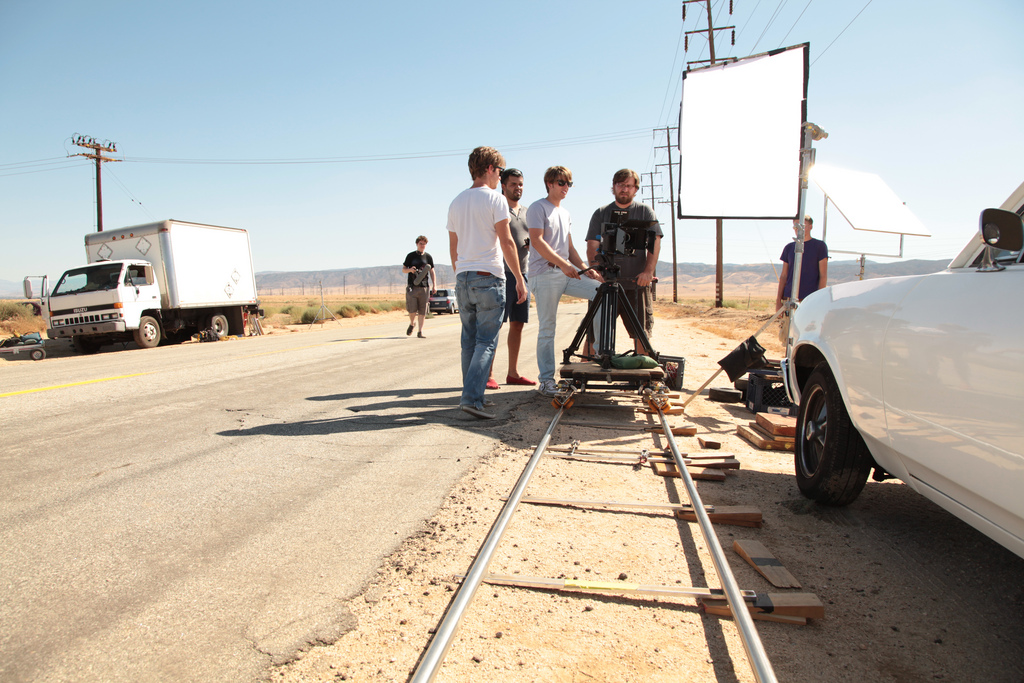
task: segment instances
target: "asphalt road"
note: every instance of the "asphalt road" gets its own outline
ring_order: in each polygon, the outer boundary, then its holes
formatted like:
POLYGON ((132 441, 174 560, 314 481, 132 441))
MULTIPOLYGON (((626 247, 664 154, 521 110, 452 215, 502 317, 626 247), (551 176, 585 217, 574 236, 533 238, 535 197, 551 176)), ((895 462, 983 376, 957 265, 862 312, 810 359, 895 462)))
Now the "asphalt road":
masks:
MULTIPOLYGON (((500 419, 484 423, 458 412, 460 327, 457 316, 429 320, 426 340, 405 337, 405 323, 320 331, 33 361, 0 359, 0 409, 3 421, 0 461, 0 681, 258 681, 310 643, 332 641, 354 624, 344 603, 361 590, 384 558, 428 519, 466 469, 495 446, 514 405, 538 398, 525 387, 494 392, 500 419)), ((556 349, 567 344, 583 310, 567 306, 556 349)), ((521 367, 534 371, 535 326, 527 325, 521 367)))

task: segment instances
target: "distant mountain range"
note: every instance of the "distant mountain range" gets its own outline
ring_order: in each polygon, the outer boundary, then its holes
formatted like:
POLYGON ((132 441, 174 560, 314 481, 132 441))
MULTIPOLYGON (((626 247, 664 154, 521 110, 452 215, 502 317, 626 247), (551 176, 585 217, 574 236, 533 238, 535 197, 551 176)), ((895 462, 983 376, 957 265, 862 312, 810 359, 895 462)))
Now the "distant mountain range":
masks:
MULTIPOLYGON (((404 288, 406 280, 400 265, 316 271, 260 272, 256 274, 258 288, 262 293, 287 294, 303 293, 309 295, 319 293, 319 283, 323 286, 325 293, 368 294, 399 291, 404 288)), ((890 263, 866 262, 864 279, 883 277, 925 274, 940 271, 946 267, 948 260, 909 260, 890 263)), ((770 264, 727 264, 723 266, 723 279, 729 284, 758 287, 778 283, 778 274, 770 264)), ((680 263, 678 269, 680 284, 694 284, 713 283, 715 279, 715 268, 714 264, 680 263)), ((829 284, 858 280, 860 270, 859 260, 829 262, 829 284)), ((440 286, 454 286, 454 275, 450 265, 438 264, 435 268, 440 286)), ((659 280, 671 281, 672 263, 659 262, 657 270, 659 280)))
MULTIPOLYGON (((265 294, 313 295, 319 293, 319 283, 329 294, 378 294, 399 292, 405 287, 406 277, 401 271, 401 265, 310 271, 266 271, 255 274, 259 291, 265 294)), ((949 260, 907 260, 888 263, 867 261, 865 267, 865 279, 882 277, 924 274, 944 270, 949 260)), ((727 264, 722 267, 725 282, 732 286, 761 287, 778 282, 778 274, 770 264, 727 264)), ((680 285, 713 283, 715 278, 714 264, 680 263, 678 267, 680 285)), ((860 269, 859 260, 829 262, 829 284, 858 280, 860 269)), ((0 280, 0 298, 21 299, 22 295, 22 283, 0 280)), ((454 285, 454 273, 449 265, 439 263, 436 267, 439 285, 454 285)), ((657 272, 660 280, 671 281, 671 263, 659 262, 657 272)))

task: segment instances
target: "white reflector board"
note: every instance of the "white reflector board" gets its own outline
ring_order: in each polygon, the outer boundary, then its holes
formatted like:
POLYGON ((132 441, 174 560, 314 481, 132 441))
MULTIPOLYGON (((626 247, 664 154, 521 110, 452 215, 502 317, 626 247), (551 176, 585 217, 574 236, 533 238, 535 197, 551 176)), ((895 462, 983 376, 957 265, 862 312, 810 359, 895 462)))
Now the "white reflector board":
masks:
POLYGON ((808 44, 804 44, 722 65, 684 72, 679 135, 680 166, 679 187, 679 218, 794 219, 799 211, 800 150, 805 110, 808 44))
POLYGON ((879 176, 869 173, 854 171, 816 164, 811 170, 810 177, 855 230, 929 237, 931 233, 879 176))

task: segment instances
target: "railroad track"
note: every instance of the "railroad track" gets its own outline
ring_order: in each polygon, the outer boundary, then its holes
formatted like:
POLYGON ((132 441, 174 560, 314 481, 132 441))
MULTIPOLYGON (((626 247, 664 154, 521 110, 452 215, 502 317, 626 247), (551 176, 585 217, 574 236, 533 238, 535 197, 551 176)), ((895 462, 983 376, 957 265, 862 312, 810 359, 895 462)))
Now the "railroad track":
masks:
MULTIPOLYGON (((671 394, 658 382, 642 383, 630 400, 661 422, 658 432, 668 445, 664 450, 637 449, 637 454, 582 448, 575 442, 566 447, 551 445, 552 435, 573 405, 585 406, 587 381, 562 381, 560 394, 552 401, 556 411, 493 524, 491 529, 461 581, 410 678, 415 683, 431 682, 440 670, 462 622, 482 584, 501 585, 527 589, 555 590, 588 594, 623 594, 695 599, 707 613, 734 617, 749 667, 757 681, 775 681, 776 677, 753 620, 753 613, 773 612, 773 620, 806 623, 801 614, 815 613, 812 596, 810 613, 803 598, 743 590, 738 586, 713 526, 715 520, 752 526, 749 510, 724 509, 704 505, 688 468, 695 462, 679 452, 667 414, 678 414, 670 402, 671 394), (520 505, 530 505, 670 511, 680 519, 690 519, 698 524, 721 585, 690 587, 646 585, 621 581, 602 581, 561 578, 496 575, 489 572, 489 565, 520 505), (634 462, 638 465, 671 465, 676 468, 690 502, 614 501, 529 497, 525 494, 536 469, 544 457, 559 457, 593 461, 598 468, 604 463, 634 462)), ((637 427, 636 423, 623 423, 623 430, 637 427)), ((729 457, 717 456, 718 462, 729 461, 729 457)))

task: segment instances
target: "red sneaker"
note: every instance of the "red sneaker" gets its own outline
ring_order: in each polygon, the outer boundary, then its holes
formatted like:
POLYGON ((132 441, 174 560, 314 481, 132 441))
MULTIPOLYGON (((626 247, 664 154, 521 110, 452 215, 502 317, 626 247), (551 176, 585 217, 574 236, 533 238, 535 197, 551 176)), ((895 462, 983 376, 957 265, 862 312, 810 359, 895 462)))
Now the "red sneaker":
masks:
POLYGON ((506 384, 511 385, 520 385, 533 386, 537 384, 537 382, 522 376, 514 378, 510 376, 506 376, 506 384))
POLYGON ((500 385, 493 378, 489 378, 486 385, 486 389, 491 389, 493 390, 500 389, 500 385))

